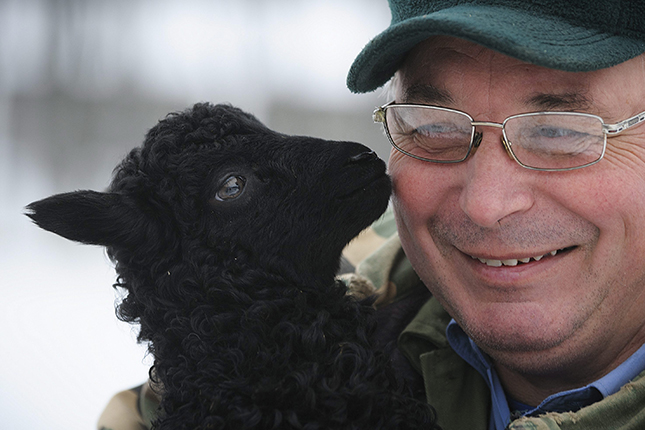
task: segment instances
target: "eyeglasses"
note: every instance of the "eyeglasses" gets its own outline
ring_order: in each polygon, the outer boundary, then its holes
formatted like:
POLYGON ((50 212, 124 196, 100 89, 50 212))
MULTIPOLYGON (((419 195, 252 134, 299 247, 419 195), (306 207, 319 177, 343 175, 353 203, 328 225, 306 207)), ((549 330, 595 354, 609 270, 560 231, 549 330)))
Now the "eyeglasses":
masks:
POLYGON ((501 123, 476 121, 468 114, 452 109, 434 106, 410 104, 397 104, 391 102, 376 109, 373 114, 374 122, 383 124, 384 130, 394 148, 406 155, 421 160, 438 163, 457 163, 465 160, 476 151, 482 141, 482 133, 475 130, 479 126, 502 128, 502 143, 509 156, 525 168, 544 171, 561 171, 577 169, 595 164, 603 158, 608 135, 614 135, 645 121, 645 112, 614 124, 605 124, 602 118, 592 114, 569 112, 544 112, 528 113, 510 116, 501 123))

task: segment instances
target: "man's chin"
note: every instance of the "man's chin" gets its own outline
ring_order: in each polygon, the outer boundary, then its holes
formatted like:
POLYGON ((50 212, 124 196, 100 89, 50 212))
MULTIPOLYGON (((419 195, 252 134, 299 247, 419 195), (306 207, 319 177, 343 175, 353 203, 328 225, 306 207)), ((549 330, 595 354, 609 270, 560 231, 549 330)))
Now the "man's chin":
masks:
POLYGON ((495 352, 508 354, 517 353, 540 353, 558 348, 570 338, 576 330, 575 324, 567 321, 557 321, 552 318, 549 313, 533 312, 528 312, 529 307, 517 306, 518 309, 502 311, 502 314, 489 312, 482 318, 456 318, 465 331, 482 350, 494 356, 495 352))
POLYGON ((557 347, 562 343, 562 339, 556 338, 549 338, 544 336, 538 337, 509 335, 505 333, 497 334, 493 333, 485 335, 479 333, 471 336, 477 345, 483 350, 492 355, 496 353, 512 354, 515 353, 538 353, 547 351, 557 347))
POLYGON ((492 358, 497 367, 500 365, 526 375, 552 375, 568 369, 573 359, 572 355, 573 347, 569 345, 574 330, 565 330, 557 327, 551 328, 528 327, 524 325, 524 331, 513 328, 505 327, 487 326, 485 330, 465 330, 477 345, 492 358))

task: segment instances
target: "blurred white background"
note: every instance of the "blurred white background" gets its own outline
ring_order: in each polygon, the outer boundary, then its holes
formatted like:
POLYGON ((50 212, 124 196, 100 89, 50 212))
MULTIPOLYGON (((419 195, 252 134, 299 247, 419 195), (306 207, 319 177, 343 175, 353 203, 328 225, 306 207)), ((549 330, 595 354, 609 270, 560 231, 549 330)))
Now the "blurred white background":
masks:
POLYGON ((229 102, 255 114, 270 127, 286 133, 359 141, 374 148, 385 159, 389 151, 387 142, 371 119, 371 110, 383 101, 378 94, 353 95, 344 87, 348 67, 366 42, 389 24, 386 0, 108 0, 0 0, 0 428, 9 430, 36 429, 91 429, 112 394, 144 382, 151 360, 145 356, 145 347, 135 343, 136 330, 114 317, 114 272, 102 249, 78 245, 36 228, 23 214, 25 204, 55 193, 81 189, 105 189, 113 167, 129 149, 141 143, 145 132, 168 112, 182 109, 198 101, 229 102))

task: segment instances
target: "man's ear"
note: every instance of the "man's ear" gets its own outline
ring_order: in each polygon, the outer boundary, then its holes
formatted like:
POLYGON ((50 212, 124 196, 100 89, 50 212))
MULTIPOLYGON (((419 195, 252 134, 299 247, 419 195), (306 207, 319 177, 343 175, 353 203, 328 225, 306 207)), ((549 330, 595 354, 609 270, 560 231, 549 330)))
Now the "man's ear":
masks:
POLYGON ((40 227, 68 239, 86 244, 125 248, 133 247, 140 243, 154 228, 141 210, 137 208, 134 202, 121 194, 90 191, 77 191, 52 196, 29 204, 26 208, 26 214, 40 227))

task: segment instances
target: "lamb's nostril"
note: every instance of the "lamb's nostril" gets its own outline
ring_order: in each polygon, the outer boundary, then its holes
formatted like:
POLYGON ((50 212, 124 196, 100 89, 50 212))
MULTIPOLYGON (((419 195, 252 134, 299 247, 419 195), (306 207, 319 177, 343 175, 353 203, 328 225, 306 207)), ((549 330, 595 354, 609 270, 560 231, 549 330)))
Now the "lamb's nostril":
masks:
POLYGON ((373 151, 365 151, 367 152, 362 152, 349 158, 350 163, 355 163, 372 160, 378 158, 377 154, 373 151))

